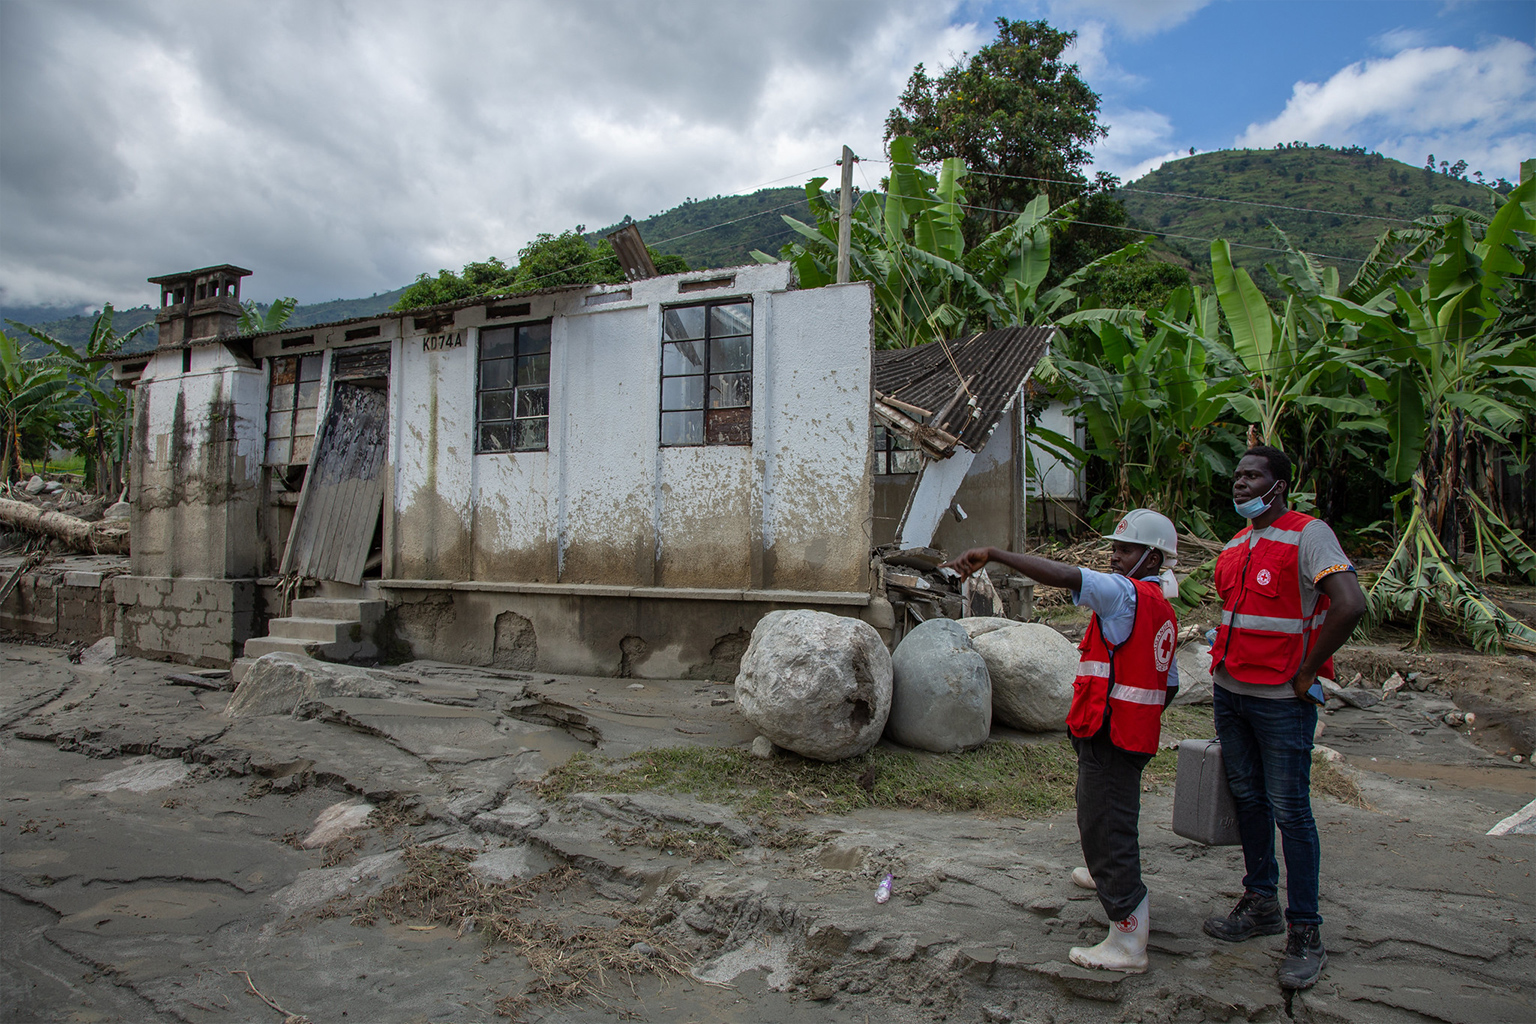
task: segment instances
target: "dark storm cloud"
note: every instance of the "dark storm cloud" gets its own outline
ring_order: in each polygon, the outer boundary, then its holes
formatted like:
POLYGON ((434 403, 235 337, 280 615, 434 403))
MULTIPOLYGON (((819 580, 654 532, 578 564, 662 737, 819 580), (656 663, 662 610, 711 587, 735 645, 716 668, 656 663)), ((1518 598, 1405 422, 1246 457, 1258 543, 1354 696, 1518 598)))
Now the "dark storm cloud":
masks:
POLYGON ((976 44, 986 27, 948 25, 948 6, 920 3, 446 3, 160 3, 6 3, 0 6, 0 302, 149 300, 148 275, 230 260, 258 271, 248 293, 312 301, 396 287, 422 272, 496 254, 508 259, 535 233, 649 214, 685 198, 732 191, 831 162, 844 141, 877 153, 882 120, 914 62, 938 62, 976 44))

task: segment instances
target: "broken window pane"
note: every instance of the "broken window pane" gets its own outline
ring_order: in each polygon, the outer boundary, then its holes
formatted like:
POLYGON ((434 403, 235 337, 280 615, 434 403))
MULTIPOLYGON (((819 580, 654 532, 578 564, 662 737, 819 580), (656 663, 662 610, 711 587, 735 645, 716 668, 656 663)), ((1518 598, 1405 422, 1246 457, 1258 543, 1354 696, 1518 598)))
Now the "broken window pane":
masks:
POLYGON ((272 385, 293 384, 297 379, 298 361, 296 357, 273 359, 272 385))
POLYGON ((662 412, 661 417, 661 445, 691 445, 703 443, 703 411, 695 412, 662 412))
POLYGON ((516 415, 520 418, 526 418, 533 417, 546 418, 548 414, 548 388, 543 386, 538 388, 520 388, 517 393, 517 410, 516 415))
POLYGON ((917 473, 920 467, 920 460, 919 455, 916 451, 906 450, 893 450, 890 454, 890 473, 897 474, 917 473))
POLYGON ((751 405, 751 373, 734 373, 734 374, 712 375, 710 379, 709 396, 709 406, 713 409, 746 407, 751 405))
POLYGON ((706 321, 705 312, 707 307, 703 306, 666 309, 663 314, 664 332, 664 340, 696 339, 704 337, 706 321))
POLYGON ((306 435, 314 435, 316 428, 316 409, 300 409, 295 412, 293 432, 295 436, 306 435))
POLYGON ((518 344, 518 354, 527 354, 541 352, 548 352, 550 348, 551 323, 544 323, 520 326, 521 333, 518 344))
POLYGON ((480 396, 480 417, 482 421, 509 420, 513 418, 513 401, 514 393, 510 391, 499 391, 495 392, 482 392, 480 396))
POLYGON ((478 450, 482 452, 503 452, 511 449, 511 439, 512 429, 511 424, 483 424, 480 428, 478 450))
POLYGON ((516 423, 516 448, 520 450, 541 450, 547 447, 547 418, 519 420, 516 423))
POLYGON ((752 327, 752 308, 750 303, 736 303, 728 305, 721 305, 710 308, 710 337, 720 337, 732 335, 750 335, 752 327))
POLYGON ((480 386, 482 390, 498 389, 511 387, 513 383, 515 359, 508 358, 504 359, 485 360, 481 365, 481 373, 480 386))
POLYGON ((663 355, 662 372, 664 376, 699 373, 705 369, 706 349, 705 344, 701 342, 683 342, 685 343, 663 344, 663 355))
POLYGON ((519 357, 517 361, 516 376, 516 381, 519 386, 547 384, 549 380, 549 356, 546 352, 540 354, 519 357))
POLYGON ((516 355, 517 327, 502 327, 500 328, 483 328, 480 333, 480 356, 482 360, 512 356, 516 355))
POLYGON ((704 376, 696 376, 663 378, 662 384, 661 407, 663 411, 698 409, 702 409, 704 404, 704 376))
POLYGON ((709 411, 705 441, 709 444, 744 444, 751 442, 751 408, 731 408, 709 411))
POLYGON ((293 439, 293 451, 289 461, 293 464, 308 463, 314 442, 314 437, 297 437, 293 439))
POLYGON ((710 343, 710 371, 716 373, 751 370, 752 350, 751 337, 734 337, 722 339, 712 339, 710 343))

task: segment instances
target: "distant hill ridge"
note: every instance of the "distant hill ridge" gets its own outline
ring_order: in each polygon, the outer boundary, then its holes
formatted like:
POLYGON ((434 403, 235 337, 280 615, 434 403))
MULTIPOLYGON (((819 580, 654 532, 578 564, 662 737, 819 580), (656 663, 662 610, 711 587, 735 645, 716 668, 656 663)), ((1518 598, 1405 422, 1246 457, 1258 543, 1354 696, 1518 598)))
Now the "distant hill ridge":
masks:
MULTIPOLYGON (((1252 270, 1279 258, 1279 242, 1270 222, 1284 230, 1295 245, 1338 266, 1347 281, 1383 230, 1431 212, 1438 203, 1491 212, 1500 198, 1493 188, 1365 151, 1305 147, 1274 150, 1222 150, 1178 158, 1126 185, 1120 193, 1134 228, 1158 234, 1162 245, 1199 268, 1209 264, 1209 239, 1223 237, 1234 243, 1234 259, 1252 270)), ((643 239, 658 251, 682 256, 696 270, 751 263, 752 249, 775 253, 793 234, 780 218, 785 214, 810 223, 803 186, 790 186, 689 201, 638 222, 643 239)), ((385 313, 405 287, 365 298, 336 300, 297 307, 288 325, 295 327, 385 313)), ((62 307, 0 307, 0 316, 36 326, 79 347, 87 338, 94 315, 71 315, 62 307)), ((119 309, 115 324, 121 333, 154 318, 153 308, 119 309)), ((591 243, 630 221, 626 220, 586 235, 591 243)), ((133 348, 153 347, 153 331, 147 331, 133 348)))
POLYGON ((1251 269, 1279 259, 1282 244, 1271 225, 1285 231, 1292 244, 1338 267, 1347 282, 1383 231, 1432 212, 1436 205, 1460 206, 1491 214, 1501 198, 1494 188, 1368 152, 1308 147, 1272 150, 1226 150, 1203 153, 1171 161, 1127 185, 1119 193, 1134 226, 1161 235, 1166 245, 1198 266, 1209 265, 1209 239, 1224 238, 1233 243, 1234 260, 1251 269))

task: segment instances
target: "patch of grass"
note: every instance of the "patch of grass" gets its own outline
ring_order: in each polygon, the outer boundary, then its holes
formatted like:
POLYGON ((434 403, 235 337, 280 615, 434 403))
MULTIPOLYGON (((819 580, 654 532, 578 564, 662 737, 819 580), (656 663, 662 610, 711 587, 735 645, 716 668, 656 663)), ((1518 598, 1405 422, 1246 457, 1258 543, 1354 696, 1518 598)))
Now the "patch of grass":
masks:
POLYGON ((1176 705, 1164 709, 1162 716, 1162 730, 1167 735, 1182 738, 1215 738, 1214 713, 1212 705, 1176 705))
POLYGON ((992 742, 972 751, 944 756, 878 746, 862 756, 828 764, 785 752, 770 759, 755 758, 742 750, 698 747, 653 749, 617 760, 582 752, 544 777, 534 788, 547 800, 557 800, 577 791, 626 793, 652 791, 691 795, 762 815, 839 814, 866 807, 939 811, 976 811, 996 816, 1040 817, 1072 806, 1076 774, 1075 755, 1066 741, 1030 745, 992 742))
POLYGON ((1335 763, 1327 760, 1321 752, 1314 752, 1312 760, 1311 787, 1314 792, 1320 792, 1348 805, 1367 810, 1372 809, 1365 799, 1356 782, 1335 763))

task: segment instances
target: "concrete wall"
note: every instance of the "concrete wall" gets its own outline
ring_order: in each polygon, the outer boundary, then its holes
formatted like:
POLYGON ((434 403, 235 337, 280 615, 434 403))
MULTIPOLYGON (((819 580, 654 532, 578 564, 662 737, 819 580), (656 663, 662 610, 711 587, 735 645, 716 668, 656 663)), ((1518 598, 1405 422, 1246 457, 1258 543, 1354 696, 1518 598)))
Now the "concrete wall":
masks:
MULTIPOLYGON (((114 599, 115 577, 103 572, 49 568, 44 566, 22 576, 0 608, 0 629, 72 643, 90 643, 114 633, 118 608, 114 599)), ((8 575, 11 567, 7 565, 0 575, 8 575)))
POLYGON ((801 291, 789 290, 788 265, 734 268, 732 285, 713 291, 679 293, 678 283, 698 274, 658 278, 625 286, 533 297, 525 320, 552 318, 549 451, 474 455, 476 356, 485 307, 460 309, 451 330, 465 332, 463 345, 429 348, 422 340, 443 327, 416 331, 408 318, 396 347, 391 379, 393 498, 385 576, 397 580, 502 581, 631 587, 780 589, 839 592, 868 590, 870 295, 864 284, 801 291), (663 449, 658 443, 661 313, 664 306, 729 297, 750 297, 754 304, 753 444, 663 449))
POLYGON ((114 579, 114 592, 118 607, 118 653, 208 667, 225 667, 239 655, 256 622, 256 586, 254 580, 121 576, 114 579))
POLYGON ((132 466, 132 563, 136 576, 223 578, 253 576, 257 571, 261 550, 257 525, 265 419, 265 385, 263 372, 219 343, 189 350, 191 369, 183 371, 183 349, 154 352, 136 387, 132 466))

